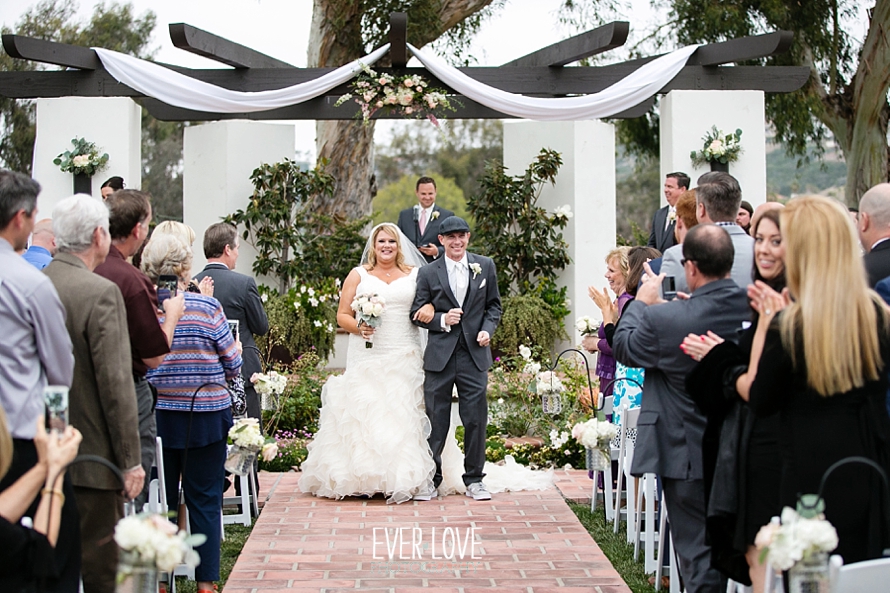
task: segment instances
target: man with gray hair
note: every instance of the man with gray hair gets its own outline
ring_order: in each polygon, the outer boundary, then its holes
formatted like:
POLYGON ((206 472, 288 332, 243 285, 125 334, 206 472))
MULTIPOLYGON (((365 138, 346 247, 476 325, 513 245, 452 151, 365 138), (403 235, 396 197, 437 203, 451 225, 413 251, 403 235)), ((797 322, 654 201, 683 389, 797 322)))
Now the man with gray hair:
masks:
POLYGON ((890 275, 890 218, 890 183, 881 183, 869 189, 860 199, 859 204, 858 229, 861 244, 865 252, 863 259, 867 272, 870 287, 874 288, 877 283, 890 275))
MULTIPOLYGON (((746 288, 753 280, 753 256, 754 240, 736 222, 742 197, 742 193, 738 181, 726 172, 708 172, 698 178, 696 190, 696 216, 699 223, 711 223, 723 228, 729 235, 734 248, 734 259, 731 274, 732 280, 742 288, 746 288)), ((683 257, 682 246, 678 245, 670 248, 664 253, 661 270, 666 276, 674 276, 677 291, 685 292, 689 291, 681 261, 683 257)))
MULTIPOLYGON (((75 362, 75 371, 70 393, 70 423, 85 435, 79 453, 101 456, 118 467, 124 476, 127 498, 131 499, 141 492, 145 476, 141 461, 137 400, 131 370, 132 363, 125 305, 118 285, 92 272, 106 259, 111 244, 108 211, 104 203, 82 194, 63 199, 53 210, 53 223, 58 253, 44 272, 53 283, 67 312, 65 324, 73 345, 75 362)), ((85 593, 114 593, 118 548, 112 537, 116 523, 124 515, 119 480, 105 468, 94 464, 79 464, 70 469, 81 520, 83 583, 85 593)))
POLYGON ((35 224, 31 237, 31 243, 29 247, 22 257, 36 268, 41 271, 52 261, 56 248, 52 226, 52 220, 47 218, 39 221, 35 224))

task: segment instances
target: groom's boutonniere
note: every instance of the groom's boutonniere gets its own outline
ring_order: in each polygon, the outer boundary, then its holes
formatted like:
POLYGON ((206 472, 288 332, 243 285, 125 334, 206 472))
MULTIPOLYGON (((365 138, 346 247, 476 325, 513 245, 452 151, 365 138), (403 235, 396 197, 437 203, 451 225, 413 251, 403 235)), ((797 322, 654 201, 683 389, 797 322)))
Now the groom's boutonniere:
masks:
POLYGON ((438 211, 433 211, 431 215, 431 220, 435 220, 439 218, 440 214, 440 212, 438 211))
POLYGON ((667 219, 669 223, 673 223, 676 222, 677 216, 676 211, 669 211, 667 219))
POLYGON ((475 279, 477 275, 481 273, 481 268, 480 264, 474 262, 474 263, 469 264, 469 268, 473 273, 472 279, 475 279))

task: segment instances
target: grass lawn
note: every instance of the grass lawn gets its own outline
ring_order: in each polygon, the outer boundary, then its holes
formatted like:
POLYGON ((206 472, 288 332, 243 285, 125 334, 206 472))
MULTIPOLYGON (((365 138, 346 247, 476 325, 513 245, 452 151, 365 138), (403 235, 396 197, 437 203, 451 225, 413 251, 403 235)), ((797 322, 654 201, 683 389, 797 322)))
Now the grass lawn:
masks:
MULTIPOLYGON (((225 583, 242 549, 250 534, 252 528, 239 524, 225 524, 225 540, 221 545, 219 590, 223 591, 225 583)), ((196 582, 188 580, 184 577, 178 577, 176 583, 177 593, 196 593, 196 582)))
POLYGON ((579 519, 582 524, 588 531, 631 590, 635 593, 654 593, 655 589, 648 581, 649 575, 644 572, 643 563, 633 560, 633 546, 627 543, 625 535, 627 526, 623 520, 620 524, 618 533, 614 533, 612 523, 605 523, 604 508, 600 505, 596 512, 591 512, 589 505, 576 504, 569 502, 569 506, 579 519))

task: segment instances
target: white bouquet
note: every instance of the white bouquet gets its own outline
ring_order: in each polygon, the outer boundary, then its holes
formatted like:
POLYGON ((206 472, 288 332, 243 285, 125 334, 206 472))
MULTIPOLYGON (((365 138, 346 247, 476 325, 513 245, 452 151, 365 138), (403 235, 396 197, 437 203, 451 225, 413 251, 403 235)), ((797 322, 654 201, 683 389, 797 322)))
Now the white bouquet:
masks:
POLYGON ((264 395, 281 395, 286 387, 288 379, 286 375, 282 375, 274 371, 267 373, 255 373, 249 378, 255 386, 257 393, 264 395))
POLYGON ((537 374, 536 379, 536 392, 540 395, 547 393, 563 393, 566 389, 554 371, 545 371, 537 374))
POLYGON ((177 532, 177 525, 156 514, 139 514, 129 516, 120 520, 115 527, 114 538, 121 551, 118 576, 120 582, 137 567, 155 568, 164 572, 172 572, 176 566, 183 563, 193 567, 200 563, 199 555, 192 548, 206 542, 206 536, 202 534, 193 534, 189 536, 183 531, 177 532))
POLYGON ((587 316, 581 316, 576 322, 575 326, 582 336, 587 336, 596 334, 600 326, 599 322, 587 316))
MULTIPOLYGON (((363 293, 355 297, 351 304, 352 311, 355 311, 359 325, 364 324, 376 329, 381 323, 381 317, 385 309, 385 299, 376 293, 363 293)), ((366 342, 366 348, 372 348, 373 346, 371 339, 366 342)))
POLYGON ((576 424, 572 429, 572 436, 580 443, 587 448, 594 449, 605 449, 618 433, 618 428, 614 423, 593 418, 585 422, 576 424))
POLYGON ((812 518, 801 517, 794 509, 785 506, 781 515, 781 525, 770 523, 760 529, 755 539, 755 545, 761 552, 760 557, 761 563, 767 558, 774 567, 784 571, 790 569, 798 562, 815 554, 833 551, 838 546, 838 538, 836 530, 822 515, 812 518))
POLYGON ((261 433, 259 425, 259 420, 255 418, 244 418, 236 421, 228 433, 229 438, 232 439, 233 444, 239 447, 256 450, 258 451, 266 442, 266 440, 261 433))

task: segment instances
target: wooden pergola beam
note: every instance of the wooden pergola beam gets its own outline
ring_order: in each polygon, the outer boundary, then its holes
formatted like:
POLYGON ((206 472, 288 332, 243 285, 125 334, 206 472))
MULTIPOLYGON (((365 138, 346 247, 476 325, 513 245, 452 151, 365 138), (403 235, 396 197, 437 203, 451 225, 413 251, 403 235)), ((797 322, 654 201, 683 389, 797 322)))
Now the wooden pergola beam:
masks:
POLYGON ((102 68, 102 64, 95 51, 89 48, 11 34, 2 34, 2 43, 4 50, 13 58, 25 59, 83 70, 96 70, 102 68))
POLYGON ((408 18, 406 13, 400 12, 390 13, 390 25, 389 36, 390 48, 389 53, 391 61, 392 67, 398 69, 406 67, 408 61, 407 38, 407 28, 408 18))
POLYGON ((629 31, 629 22, 617 21, 602 26, 556 43, 506 63, 501 67, 536 67, 541 66, 560 67, 579 60, 596 55, 623 45, 627 39, 629 31))
POLYGON ((185 23, 171 23, 168 27, 171 40, 174 46, 185 51, 240 69, 253 68, 294 68, 291 64, 277 59, 250 48, 185 23))
MULTIPOLYGON (((635 68, 627 63, 601 67, 556 69, 547 67, 507 69, 489 68, 461 68, 463 72, 484 83, 508 92, 539 96, 560 96, 598 92, 627 76, 635 68)), ((758 66, 713 67, 707 66, 687 66, 659 92, 665 93, 671 90, 761 90, 767 92, 791 92, 800 88, 807 82, 810 72, 807 67, 775 66, 766 68, 758 66)), ((138 92, 118 82, 104 70, 76 71, 61 72, 37 71, 0 72, 0 97, 21 98, 80 96, 142 96, 138 92)), ((293 69, 206 70, 176 69, 194 78, 237 91, 256 91, 280 88, 316 78, 333 69, 293 69)), ((406 74, 425 75, 433 86, 447 87, 423 68, 408 68, 399 72, 406 74)), ((348 85, 342 85, 328 92, 328 96, 337 97, 348 91, 348 85)), ((392 69, 381 67, 380 72, 393 73, 392 69)))
POLYGON ((773 56, 787 52, 793 42, 793 31, 778 31, 756 36, 750 36, 717 43, 709 44, 699 47, 687 61, 687 65, 712 66, 745 61, 773 56))
MULTIPOLYGON (((352 109, 347 106, 334 107, 337 98, 328 96, 314 99, 301 104, 263 112, 245 113, 210 113, 174 107, 152 98, 138 100, 154 118, 165 121, 192 121, 246 119, 258 121, 267 120, 348 120, 358 118, 359 108, 352 109)), ((462 104, 453 112, 445 112, 441 115, 446 119, 511 119, 512 117, 484 106, 459 95, 455 100, 462 104)), ((646 113, 654 103, 653 97, 638 105, 612 117, 612 119, 623 119, 640 117, 646 113)), ((372 119, 406 119, 401 114, 385 113, 380 111, 372 119)))

